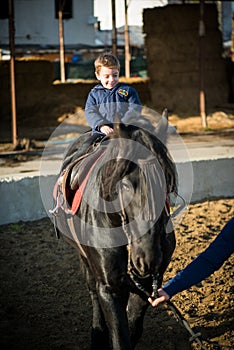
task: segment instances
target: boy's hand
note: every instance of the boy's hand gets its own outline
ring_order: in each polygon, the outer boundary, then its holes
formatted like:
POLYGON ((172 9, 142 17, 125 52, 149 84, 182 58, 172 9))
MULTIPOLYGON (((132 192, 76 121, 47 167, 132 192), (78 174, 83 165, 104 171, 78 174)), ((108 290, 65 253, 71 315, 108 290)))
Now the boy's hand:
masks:
POLYGON ((170 299, 169 295, 161 288, 159 289, 158 290, 158 297, 154 299, 148 298, 148 300, 153 307, 155 307, 159 305, 161 303, 166 301, 170 299))
POLYGON ((100 127, 100 131, 106 135, 112 134, 114 131, 111 127, 107 125, 104 125, 100 127))

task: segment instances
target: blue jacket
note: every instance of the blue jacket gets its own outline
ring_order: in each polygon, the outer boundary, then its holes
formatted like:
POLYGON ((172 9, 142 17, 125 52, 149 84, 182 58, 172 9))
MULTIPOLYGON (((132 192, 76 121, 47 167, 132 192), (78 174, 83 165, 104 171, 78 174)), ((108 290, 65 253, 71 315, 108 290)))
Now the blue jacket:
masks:
POLYGON ((214 241, 210 244, 208 248, 203 252, 184 269, 181 271, 173 278, 167 283, 163 286, 163 290, 171 297, 176 294, 186 289, 187 289, 203 280, 209 276, 215 271, 219 269, 222 265, 230 256, 234 251, 234 216, 224 227, 214 241))
POLYGON ((118 83, 114 88, 110 90, 105 88, 100 84, 96 85, 90 92, 87 99, 85 107, 85 113, 88 124, 89 124, 94 132, 99 132, 99 127, 103 125, 110 125, 112 128, 117 114, 121 121, 125 122, 141 113, 141 103, 137 91, 126 83, 118 83))

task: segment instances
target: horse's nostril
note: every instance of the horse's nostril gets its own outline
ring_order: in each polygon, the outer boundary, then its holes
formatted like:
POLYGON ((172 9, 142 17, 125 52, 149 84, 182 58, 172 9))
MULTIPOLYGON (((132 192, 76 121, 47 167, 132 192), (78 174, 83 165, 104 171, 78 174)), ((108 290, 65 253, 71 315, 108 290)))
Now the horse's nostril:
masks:
POLYGON ((141 274, 143 275, 147 273, 148 271, 148 267, 146 263, 144 258, 142 257, 138 257, 136 260, 136 267, 141 274))
POLYGON ((141 269, 142 261, 142 260, 139 256, 136 260, 136 265, 139 270, 141 269))

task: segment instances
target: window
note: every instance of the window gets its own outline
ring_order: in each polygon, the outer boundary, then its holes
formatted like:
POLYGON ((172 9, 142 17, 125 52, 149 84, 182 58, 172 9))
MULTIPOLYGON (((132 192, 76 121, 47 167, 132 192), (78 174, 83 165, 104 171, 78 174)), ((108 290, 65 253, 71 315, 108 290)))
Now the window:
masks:
POLYGON ((63 19, 69 19, 73 17, 72 14, 72 0, 55 0, 55 18, 59 19, 58 18, 58 13, 61 8, 63 15, 63 19))

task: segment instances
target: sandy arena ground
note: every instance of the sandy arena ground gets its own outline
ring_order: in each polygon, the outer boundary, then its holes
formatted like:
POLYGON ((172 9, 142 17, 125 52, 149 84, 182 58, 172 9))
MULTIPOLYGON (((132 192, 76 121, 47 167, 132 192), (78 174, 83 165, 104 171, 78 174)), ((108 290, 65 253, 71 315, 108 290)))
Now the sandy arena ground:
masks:
MULTIPOLYGON (((0 243, 1 306, 0 311, 1 315, 0 328, 1 332, 0 343, 1 349, 28 350, 84 350, 89 349, 90 342, 89 337, 92 315, 92 311, 89 298, 80 267, 78 255, 75 249, 66 244, 63 239, 57 240, 54 233, 53 226, 48 218, 34 222, 21 222, 14 224, 0 226, 0 243)), ((232 350, 234 345, 233 281, 234 273, 233 268, 234 258, 233 254, 216 273, 198 285, 174 297, 173 301, 188 321, 195 332, 201 332, 207 349, 213 349, 232 350)), ((165 281, 174 276, 177 271, 184 267, 211 242, 223 226, 234 214, 234 199, 221 199, 219 200, 190 205, 182 221, 176 229, 177 245, 173 258, 165 275, 165 281)), ((177 350, 200 349, 197 345, 189 342, 190 335, 176 319, 166 305, 155 309, 150 306, 146 316, 143 337, 136 350, 177 350)))

